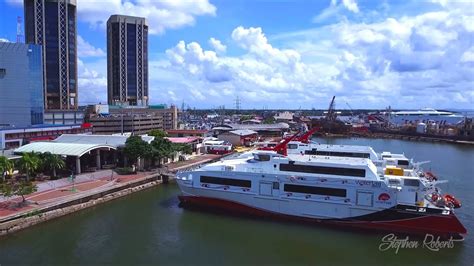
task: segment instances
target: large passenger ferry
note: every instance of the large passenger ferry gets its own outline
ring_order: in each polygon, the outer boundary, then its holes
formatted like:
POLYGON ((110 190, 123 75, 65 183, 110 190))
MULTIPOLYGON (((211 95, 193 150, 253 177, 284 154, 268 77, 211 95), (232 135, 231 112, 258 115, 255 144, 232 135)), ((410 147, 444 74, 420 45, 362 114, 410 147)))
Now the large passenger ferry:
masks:
POLYGON ((260 151, 253 151, 253 157, 241 157, 212 163, 191 171, 178 172, 177 181, 182 193, 179 197, 182 203, 200 206, 211 207, 228 211, 267 217, 277 217, 286 219, 353 227, 414 233, 430 233, 449 236, 466 234, 466 230, 454 213, 454 209, 460 207, 460 203, 453 196, 441 193, 436 181, 410 176, 380 174, 370 158, 304 156, 297 161, 273 151, 260 151))
POLYGON ((420 109, 422 110, 410 111, 406 111, 390 112, 390 122, 394 124, 399 124, 399 125, 408 123, 423 122, 428 122, 433 121, 431 122, 450 124, 455 125, 465 120, 465 116, 458 114, 446 111, 438 111, 434 109, 430 108, 420 109))

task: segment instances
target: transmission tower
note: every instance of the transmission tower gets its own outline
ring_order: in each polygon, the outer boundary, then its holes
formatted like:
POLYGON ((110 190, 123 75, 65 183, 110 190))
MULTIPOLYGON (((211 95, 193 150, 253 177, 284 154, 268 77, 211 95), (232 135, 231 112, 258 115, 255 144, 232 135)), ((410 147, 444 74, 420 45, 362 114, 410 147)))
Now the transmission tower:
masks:
POLYGON ((235 108, 237 112, 239 112, 241 107, 241 101, 238 95, 235 100, 235 108))

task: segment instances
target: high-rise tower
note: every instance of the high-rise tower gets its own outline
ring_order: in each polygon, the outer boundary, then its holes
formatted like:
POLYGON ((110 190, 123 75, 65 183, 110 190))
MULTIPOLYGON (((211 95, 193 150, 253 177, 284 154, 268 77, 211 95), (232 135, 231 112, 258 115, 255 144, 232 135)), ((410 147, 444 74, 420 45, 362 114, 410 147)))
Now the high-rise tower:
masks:
POLYGON ((112 15, 107 22, 107 55, 108 59, 107 64, 108 72, 108 104, 113 105, 138 106, 148 106, 148 26, 145 18, 120 15, 112 15))
POLYGON ((25 43, 38 44, 42 46, 43 56, 44 105, 46 110, 72 110, 77 109, 78 101, 77 76, 77 45, 76 22, 76 0, 24 0, 25 34, 25 43))

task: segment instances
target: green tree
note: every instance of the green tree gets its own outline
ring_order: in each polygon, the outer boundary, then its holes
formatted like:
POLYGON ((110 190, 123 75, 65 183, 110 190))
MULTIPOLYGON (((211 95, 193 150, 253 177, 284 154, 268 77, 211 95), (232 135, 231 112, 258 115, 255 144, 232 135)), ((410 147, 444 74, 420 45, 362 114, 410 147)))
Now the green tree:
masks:
POLYGON ((3 181, 5 181, 5 179, 6 173, 11 172, 12 172, 14 167, 14 163, 10 160, 4 156, 0 156, 0 173, 2 177, 3 181))
POLYGON ((51 170, 52 172, 52 176, 56 177, 56 170, 60 170, 65 168, 66 165, 59 155, 52 154, 48 152, 41 154, 41 158, 43 171, 46 171, 51 170))
POLYGON ((178 151, 183 153, 186 154, 192 154, 192 149, 191 145, 187 144, 174 144, 173 146, 174 151, 178 151))
POLYGON ((165 131, 157 129, 153 129, 155 130, 151 130, 148 134, 149 136, 153 136, 159 138, 163 138, 168 136, 168 135, 165 131))
POLYGON ((163 138, 154 138, 156 139, 152 141, 151 146, 151 154, 150 158, 154 161, 157 160, 159 161, 159 165, 161 165, 161 161, 163 158, 167 158, 171 156, 176 150, 172 143, 167 139, 163 138))
POLYGON ((19 170, 24 174, 26 174, 27 180, 28 181, 29 181, 30 177, 36 174, 38 170, 39 170, 41 165, 41 161, 37 153, 32 152, 30 153, 24 153, 22 157, 19 161, 19 170))
POLYGON ((254 116, 252 115, 242 115, 240 118, 241 123, 243 121, 249 120, 254 118, 254 116))
POLYGON ((138 158, 142 158, 149 157, 151 153, 151 149, 150 145, 146 142, 142 140, 143 139, 139 136, 132 136, 127 139, 124 149, 124 153, 133 163, 137 163, 138 158))
POLYGON ((0 186, 0 194, 4 196, 5 197, 17 196, 21 196, 24 204, 25 200, 26 202, 25 196, 35 192, 37 191, 37 186, 30 181, 26 180, 10 180, 10 181, 2 183, 0 186))
POLYGON ((263 120, 263 124, 271 124, 275 123, 275 121, 274 117, 269 117, 263 120))

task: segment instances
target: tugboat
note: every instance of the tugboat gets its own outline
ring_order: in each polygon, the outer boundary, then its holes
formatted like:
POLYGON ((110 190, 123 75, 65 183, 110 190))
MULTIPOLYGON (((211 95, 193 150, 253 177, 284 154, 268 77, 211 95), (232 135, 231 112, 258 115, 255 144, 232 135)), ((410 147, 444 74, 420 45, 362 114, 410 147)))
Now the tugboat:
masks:
POLYGON ((415 176, 396 175, 387 173, 379 173, 373 161, 368 158, 361 158, 310 156, 302 156, 298 161, 274 151, 257 150, 252 153, 252 157, 246 156, 215 162, 194 170, 177 173, 177 181, 182 193, 179 198, 183 204, 210 207, 226 211, 249 214, 264 217, 271 217, 315 223, 336 225, 344 227, 351 227, 421 234, 429 233, 444 236, 454 236, 459 237, 467 233, 466 229, 455 215, 455 208, 462 206, 454 196, 442 194, 440 189, 436 186, 438 182, 415 176))

